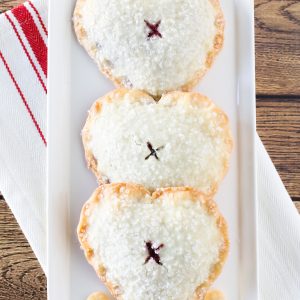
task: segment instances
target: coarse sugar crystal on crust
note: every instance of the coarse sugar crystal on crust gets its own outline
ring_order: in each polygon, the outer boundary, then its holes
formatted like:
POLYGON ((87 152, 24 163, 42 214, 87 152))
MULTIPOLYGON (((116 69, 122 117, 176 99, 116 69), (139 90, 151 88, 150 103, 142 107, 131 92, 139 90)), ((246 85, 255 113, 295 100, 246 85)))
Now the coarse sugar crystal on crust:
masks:
POLYGON ((75 9, 73 18, 75 31, 79 41, 98 65, 100 70, 119 87, 132 88, 143 90, 152 95, 158 97, 166 92, 177 90, 189 91, 195 86, 211 66, 216 56, 222 47, 224 36, 224 19, 219 0, 191 0, 187 1, 179 0, 156 0, 152 1, 136 0, 119 1, 115 0, 78 0, 75 9))
POLYGON ((83 207, 77 231, 80 242, 88 261, 94 268, 116 299, 121 300, 202 300, 209 287, 220 273, 228 254, 229 246, 227 227, 226 223, 213 200, 200 192, 189 188, 173 188, 159 189, 152 194, 142 186, 124 183, 102 185, 97 189, 83 207))
POLYGON ((143 92, 135 90, 118 89, 97 100, 92 107, 82 132, 82 137, 87 161, 90 168, 96 175, 100 183, 115 182, 130 182, 144 185, 149 190, 164 187, 190 186, 196 188, 209 195, 215 194, 219 184, 227 172, 233 143, 228 119, 225 113, 206 97, 198 93, 184 92, 173 92, 163 95, 160 101, 156 102, 152 97, 143 92))

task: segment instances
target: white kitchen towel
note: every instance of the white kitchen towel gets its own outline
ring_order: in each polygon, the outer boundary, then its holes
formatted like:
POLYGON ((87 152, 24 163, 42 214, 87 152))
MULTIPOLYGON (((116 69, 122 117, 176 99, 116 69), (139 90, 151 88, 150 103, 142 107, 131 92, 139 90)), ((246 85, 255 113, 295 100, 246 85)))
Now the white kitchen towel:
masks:
MULTIPOLYGON (((46 175, 46 103, 47 55, 46 51, 47 39, 47 0, 34 0, 0 16, 0 189, 33 249, 45 272, 47 271, 46 258, 46 199, 45 195, 46 175)), ((269 157, 257 135, 258 193, 258 226, 259 272, 260 300, 300 300, 300 218, 269 157)))
POLYGON ((258 248, 259 270, 259 291, 261 300, 300 300, 300 217, 283 184, 273 164, 260 139, 257 134, 256 139, 257 163, 258 211, 258 248))
POLYGON ((0 15, 0 189, 32 247, 42 266, 46 268, 46 205, 45 201, 46 181, 46 142, 45 138, 47 105, 46 91, 47 77, 47 1, 40 1, 36 0, 25 4, 11 11, 0 15))

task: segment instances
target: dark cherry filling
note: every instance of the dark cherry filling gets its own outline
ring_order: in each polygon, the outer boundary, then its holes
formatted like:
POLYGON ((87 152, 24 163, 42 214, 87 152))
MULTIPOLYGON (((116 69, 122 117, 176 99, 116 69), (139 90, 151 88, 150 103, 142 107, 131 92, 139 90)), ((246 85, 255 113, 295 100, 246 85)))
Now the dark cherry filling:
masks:
POLYGON ((154 24, 152 24, 149 22, 150 21, 144 20, 145 23, 150 30, 147 37, 148 37, 149 40, 151 38, 157 36, 160 38, 162 38, 162 36, 158 29, 159 25, 160 27, 161 21, 162 20, 160 20, 154 24))
POLYGON ((145 241, 147 252, 148 250, 148 256, 145 260, 145 263, 143 264, 147 264, 150 259, 152 258, 157 264, 162 266, 163 265, 161 261, 160 262, 160 257, 158 253, 159 250, 164 247, 164 244, 159 245, 157 248, 153 248, 153 243, 151 241, 147 241, 146 243, 145 241))
POLYGON ((144 160, 148 160, 151 156, 154 156, 158 161, 159 159, 159 158, 157 154, 157 152, 164 148, 164 146, 161 146, 155 149, 153 147, 151 143, 149 142, 147 142, 147 146, 150 151, 150 154, 144 158, 146 159, 144 160))

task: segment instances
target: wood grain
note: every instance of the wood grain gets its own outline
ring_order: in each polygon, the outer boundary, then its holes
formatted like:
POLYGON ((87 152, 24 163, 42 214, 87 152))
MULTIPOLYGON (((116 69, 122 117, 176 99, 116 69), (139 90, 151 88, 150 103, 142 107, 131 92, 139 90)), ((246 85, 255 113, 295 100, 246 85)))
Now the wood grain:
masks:
POLYGON ((277 0, 268 1, 264 0, 255 0, 255 7, 256 43, 256 61, 257 93, 263 95, 300 95, 300 85, 299 83, 300 71, 300 1, 296 0, 292 1, 288 0, 283 1, 277 0))
MULTIPOLYGON (((257 115, 257 130, 285 184, 296 205, 300 214, 300 86, 299 82, 300 74, 300 0, 255 0, 256 52, 257 115)), ((37 299, 42 300, 46 299, 46 278, 33 253, 10 210, 0 194, 0 300, 18 300, 37 299)), ((0 12, 4 11, 24 2, 24 0, 0 0, 0 12)))
POLYGON ((294 199, 300 199, 300 98, 281 98, 277 97, 265 98, 257 97, 257 130, 285 185, 290 195, 294 199))
POLYGON ((0 0, 0 13, 10 9, 25 2, 24 0, 0 0))
POLYGON ((10 299, 14 300, 23 299, 46 299, 46 278, 38 262, 20 228, 3 198, 0 195, 0 300, 6 300, 10 299))

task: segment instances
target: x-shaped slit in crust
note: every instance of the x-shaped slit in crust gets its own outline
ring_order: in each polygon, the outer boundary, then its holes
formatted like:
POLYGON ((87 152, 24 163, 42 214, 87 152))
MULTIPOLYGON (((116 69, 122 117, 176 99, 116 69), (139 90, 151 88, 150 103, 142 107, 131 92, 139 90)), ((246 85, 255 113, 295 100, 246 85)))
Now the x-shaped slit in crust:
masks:
POLYGON ((160 38, 162 38, 162 34, 158 31, 160 30, 158 29, 161 23, 161 20, 160 20, 154 24, 151 24, 149 21, 145 20, 144 21, 145 23, 150 30, 147 37, 149 38, 147 39, 149 39, 156 36, 160 38))
POLYGON ((147 252, 148 250, 148 256, 145 260, 145 263, 143 264, 147 264, 151 258, 159 265, 163 265, 161 261, 160 262, 160 257, 158 253, 159 250, 164 247, 164 244, 161 244, 156 248, 153 247, 153 243, 151 241, 147 241, 146 243, 145 241, 147 252))
POLYGON ((161 146, 157 148, 153 148, 152 144, 148 141, 147 144, 148 149, 150 150, 150 154, 145 157, 145 160, 147 160, 152 156, 154 156, 158 161, 159 159, 159 158, 157 154, 157 152, 163 149, 164 147, 165 146, 161 146))

